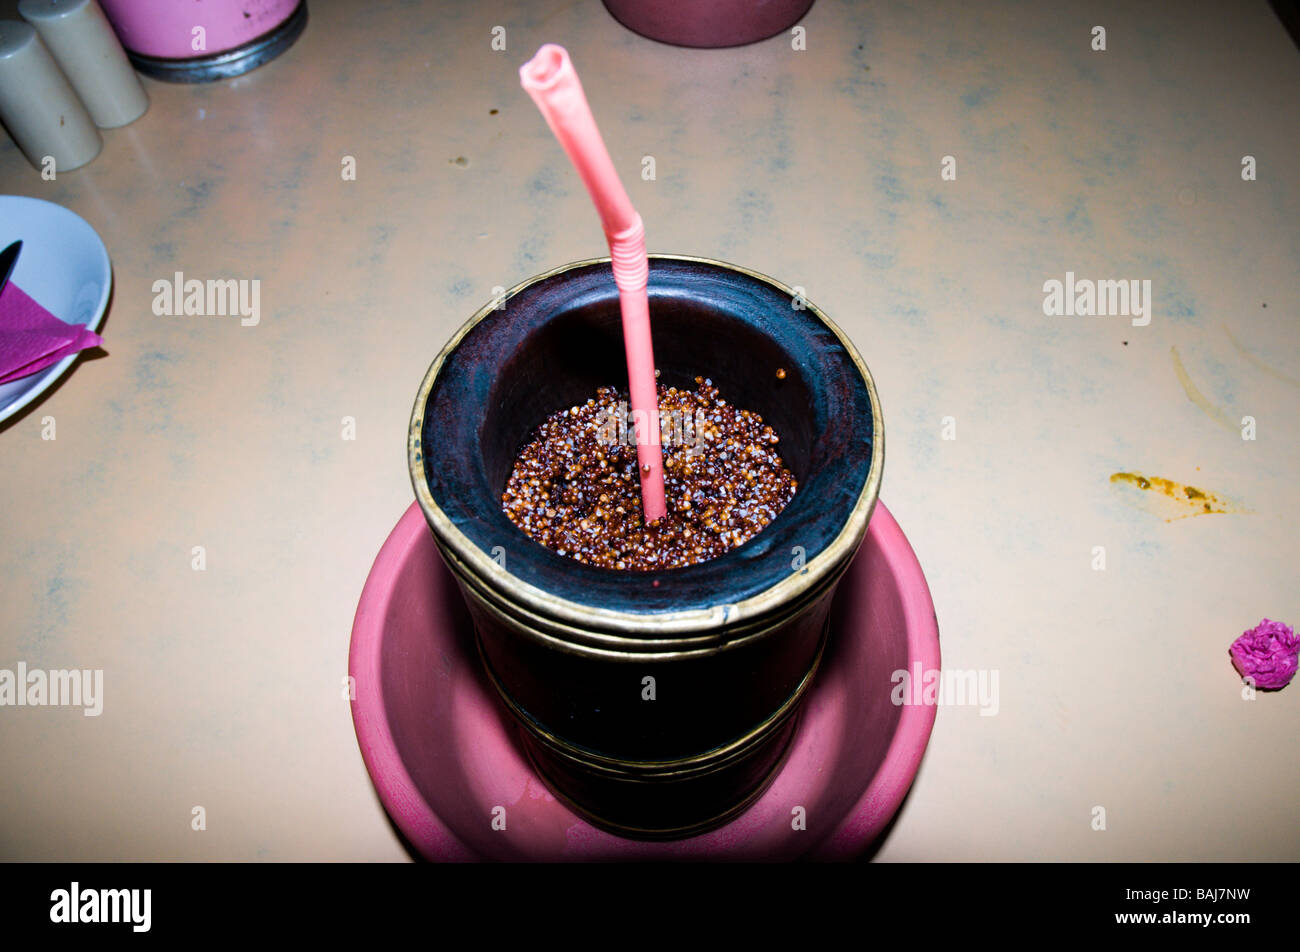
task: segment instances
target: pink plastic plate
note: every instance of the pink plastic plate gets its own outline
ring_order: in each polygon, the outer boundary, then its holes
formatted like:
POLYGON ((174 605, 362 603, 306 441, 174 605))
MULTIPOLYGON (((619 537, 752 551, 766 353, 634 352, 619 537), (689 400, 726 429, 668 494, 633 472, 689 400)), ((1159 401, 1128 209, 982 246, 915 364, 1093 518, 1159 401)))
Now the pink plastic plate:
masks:
POLYGON ((830 642, 783 768, 762 798, 728 825, 704 835, 673 842, 628 841, 590 826, 553 797, 530 769, 509 720, 482 677, 461 595, 441 561, 418 505, 410 506, 382 547, 364 588, 353 627, 349 670, 355 679, 354 722, 363 758, 383 805, 411 846, 433 861, 739 860, 850 859, 865 853, 894 816, 916 774, 934 722, 934 706, 893 704, 893 671, 939 670, 940 656, 937 624, 927 584, 910 544, 882 502, 877 504, 866 539, 837 591, 830 642))

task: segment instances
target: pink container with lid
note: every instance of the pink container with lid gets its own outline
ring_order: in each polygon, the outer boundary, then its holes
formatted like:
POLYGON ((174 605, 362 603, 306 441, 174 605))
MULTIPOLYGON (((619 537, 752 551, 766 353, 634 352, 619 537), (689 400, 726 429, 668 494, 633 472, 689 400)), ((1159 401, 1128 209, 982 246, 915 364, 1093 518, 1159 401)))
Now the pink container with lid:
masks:
POLYGON ((678 46, 708 48, 740 46, 769 38, 794 26, 812 6, 814 0, 604 0, 605 6, 616 19, 629 29, 651 39, 678 46))
POLYGON ((204 0, 200 3, 177 0, 99 0, 102 7, 136 68, 156 78, 179 82, 204 82, 236 76, 268 61, 292 45, 305 27, 307 16, 305 0, 204 0))

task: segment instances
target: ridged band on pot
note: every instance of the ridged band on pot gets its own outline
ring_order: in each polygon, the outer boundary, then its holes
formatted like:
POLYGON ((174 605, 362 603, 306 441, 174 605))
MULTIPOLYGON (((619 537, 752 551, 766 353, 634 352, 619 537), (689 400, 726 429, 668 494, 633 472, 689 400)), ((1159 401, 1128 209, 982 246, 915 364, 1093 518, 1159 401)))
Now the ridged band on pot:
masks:
MULTIPOLYGON (((527 288, 566 272, 610 263, 607 256, 567 264, 517 284, 498 300, 486 304, 461 327, 432 362, 417 393, 408 433, 408 465, 416 498, 444 553, 450 554, 466 573, 485 585, 490 595, 540 617, 603 636, 599 640, 613 650, 644 651, 648 641, 681 635, 702 647, 726 645, 731 628, 780 609, 807 589, 820 587, 830 575, 841 572, 863 539, 880 489, 884 458, 884 429, 878 394, 871 374, 849 338, 810 301, 802 307, 828 329, 856 368, 867 388, 872 424, 872 448, 869 472, 839 534, 796 572, 751 597, 724 605, 649 614, 603 608, 565 599, 514 577, 459 529, 433 498, 424 473, 423 431, 428 401, 445 361, 478 324, 527 288), (711 640, 708 631, 718 634, 711 640)), ((764 274, 716 259, 679 255, 650 255, 652 266, 655 261, 692 263, 735 272, 765 284, 791 299, 804 300, 791 288, 764 274)))
POLYGON ((461 587, 484 656, 518 720, 539 726, 574 750, 589 752, 593 761, 649 763, 686 760, 736 745, 793 703, 809 680, 823 643, 830 604, 830 591, 794 616, 780 618, 758 636, 721 647, 670 653, 576 654, 558 651, 502 622, 473 592, 461 587), (649 701, 643 688, 655 685, 649 701))
POLYGON ((810 587, 777 611, 728 627, 726 640, 721 642, 715 634, 692 638, 662 639, 629 643, 629 639, 595 633, 574 626, 557 623, 548 618, 525 611, 488 588, 449 550, 438 543, 440 555, 465 592, 498 622, 518 634, 539 642, 555 651, 625 663, 638 663, 648 660, 682 660, 738 649, 778 628, 820 598, 839 581, 848 565, 848 560, 830 570, 816 587, 810 587))
POLYGON ((814 680, 825 651, 829 630, 827 621, 814 658, 797 687, 771 715, 741 736, 704 752, 667 760, 633 760, 607 756, 572 743, 550 731, 517 703, 496 675, 490 662, 483 653, 481 641, 476 640, 484 668, 499 697, 521 725, 552 757, 564 760, 584 771, 605 774, 615 778, 653 782, 685 780, 715 772, 738 760, 752 755, 756 749, 769 742, 795 713, 814 680))
POLYGON ((644 840, 668 840, 700 835, 726 824, 753 805, 774 781, 790 751, 799 716, 798 710, 753 754, 728 766, 732 769, 684 781, 646 782, 639 780, 610 779, 582 770, 564 773, 564 761, 549 756, 532 735, 524 731, 524 748, 530 763, 558 800, 597 827, 623 837, 644 840), (738 773, 748 769, 750 776, 738 773))

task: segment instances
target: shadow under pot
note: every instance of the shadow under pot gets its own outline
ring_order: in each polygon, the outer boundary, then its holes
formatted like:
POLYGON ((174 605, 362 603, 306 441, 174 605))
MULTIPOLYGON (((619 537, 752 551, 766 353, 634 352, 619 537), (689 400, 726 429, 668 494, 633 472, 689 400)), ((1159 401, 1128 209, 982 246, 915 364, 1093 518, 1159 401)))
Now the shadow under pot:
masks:
POLYGON ((651 255, 648 289, 660 383, 690 390, 697 376, 710 377, 728 403, 759 414, 780 436, 781 455, 799 485, 787 507, 747 542, 708 562, 661 571, 622 571, 583 564, 544 547, 519 530, 502 511, 501 498, 519 450, 538 425, 557 410, 586 402, 601 386, 627 386, 619 301, 608 258, 577 262, 525 281, 473 316, 434 360, 418 392, 409 431, 408 460, 416 497, 470 610, 485 671, 517 724, 531 762, 554 794, 598 826, 627 837, 663 839, 694 835, 727 822, 761 794, 780 766, 825 645, 832 592, 862 541, 879 492, 883 462, 882 418, 872 377, 852 344, 824 314, 783 285, 754 271, 710 259, 651 255))

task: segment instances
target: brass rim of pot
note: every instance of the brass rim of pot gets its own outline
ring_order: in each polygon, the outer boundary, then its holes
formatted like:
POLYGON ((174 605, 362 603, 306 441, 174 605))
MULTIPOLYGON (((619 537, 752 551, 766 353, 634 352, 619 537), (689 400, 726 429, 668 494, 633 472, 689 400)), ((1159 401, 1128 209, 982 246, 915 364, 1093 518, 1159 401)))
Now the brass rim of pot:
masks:
MULTIPOLYGON (((884 458, 884 430, 879 397, 871 373, 852 342, 828 316, 808 300, 804 307, 833 333, 861 375, 870 399, 873 431, 871 461, 866 480, 838 536, 799 571, 743 601, 687 610, 649 613, 623 612, 561 598, 511 575, 458 528, 433 499, 424 471, 421 443, 426 404, 444 362, 478 323, 493 313, 500 300, 509 300, 530 286, 571 270, 610 263, 609 256, 572 262, 530 278, 509 289, 503 298, 486 303, 456 332, 431 363, 418 391, 408 432, 408 466, 417 500, 440 543, 470 572, 508 600, 536 614, 586 629, 606 632, 601 641, 627 649, 647 650, 660 636, 684 633, 695 635, 689 641, 702 647, 710 642, 699 632, 718 631, 712 642, 729 641, 733 627, 775 611, 821 581, 861 544, 880 491, 884 458)), ((686 255, 650 254, 649 259, 703 264, 736 272, 765 283, 794 299, 795 290, 760 272, 717 259, 686 255)))
POLYGON ((524 635, 555 650, 584 657, 641 664, 699 658, 742 647, 769 634, 773 629, 783 627, 795 616, 814 603, 839 581, 848 565, 847 561, 826 574, 818 587, 805 589, 775 612, 728 627, 726 642, 719 643, 716 633, 684 638, 660 638, 637 642, 633 651, 629 649, 628 639, 559 623, 528 612, 489 591, 448 550, 439 547, 444 561, 477 607, 513 633, 524 635))

